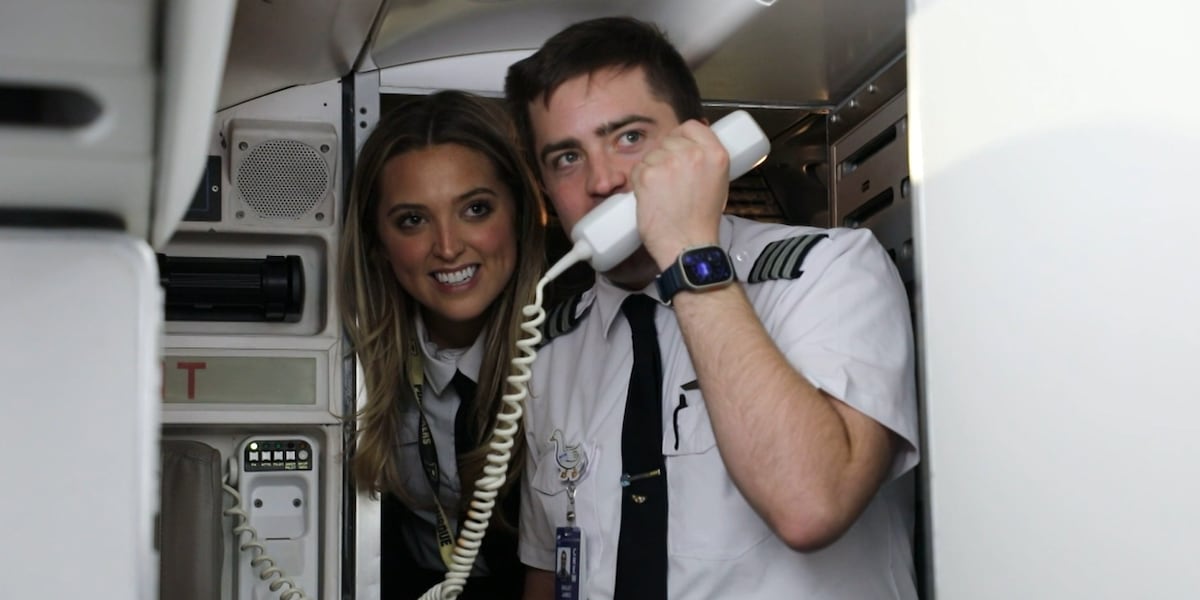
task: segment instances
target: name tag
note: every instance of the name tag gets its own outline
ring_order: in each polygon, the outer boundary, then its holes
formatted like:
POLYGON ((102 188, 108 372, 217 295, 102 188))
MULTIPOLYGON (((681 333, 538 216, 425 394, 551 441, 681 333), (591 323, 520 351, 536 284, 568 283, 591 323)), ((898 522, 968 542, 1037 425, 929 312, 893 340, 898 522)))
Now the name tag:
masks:
POLYGON ((584 549, 582 531, 577 527, 557 527, 556 532, 555 600, 579 600, 587 597, 584 593, 583 555, 584 549))

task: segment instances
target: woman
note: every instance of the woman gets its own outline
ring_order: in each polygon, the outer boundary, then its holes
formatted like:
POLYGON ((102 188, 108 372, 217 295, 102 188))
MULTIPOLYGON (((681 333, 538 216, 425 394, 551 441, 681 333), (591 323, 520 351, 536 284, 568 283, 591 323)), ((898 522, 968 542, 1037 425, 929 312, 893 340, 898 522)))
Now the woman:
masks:
MULTIPOLYGON (((415 598, 445 577, 447 540, 455 537, 489 450, 486 443, 502 405, 500 400, 520 332, 520 308, 530 301, 544 262, 544 209, 536 179, 521 158, 515 128, 500 106, 464 93, 447 91, 406 101, 382 118, 362 148, 354 175, 340 251, 340 301, 343 321, 365 374, 366 403, 359 413, 359 436, 351 467, 359 486, 383 496, 382 578, 384 598, 415 598)), ((508 478, 500 493, 485 542, 462 598, 518 598, 524 574, 516 555, 517 482, 525 454, 523 435, 516 435, 508 478)))

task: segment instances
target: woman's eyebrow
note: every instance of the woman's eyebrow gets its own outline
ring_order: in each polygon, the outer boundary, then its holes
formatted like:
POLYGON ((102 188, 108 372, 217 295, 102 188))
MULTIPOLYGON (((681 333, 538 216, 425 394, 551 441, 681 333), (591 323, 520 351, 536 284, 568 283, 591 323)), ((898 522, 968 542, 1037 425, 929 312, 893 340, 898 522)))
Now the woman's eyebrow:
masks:
POLYGON ((396 212, 403 211, 410 211, 423 210, 425 207, 419 204, 405 203, 397 203, 388 208, 384 216, 389 216, 396 212))
POLYGON ((496 193, 492 188, 485 186, 478 186, 458 196, 457 199, 462 200, 468 199, 482 194, 487 195, 495 195, 496 193))

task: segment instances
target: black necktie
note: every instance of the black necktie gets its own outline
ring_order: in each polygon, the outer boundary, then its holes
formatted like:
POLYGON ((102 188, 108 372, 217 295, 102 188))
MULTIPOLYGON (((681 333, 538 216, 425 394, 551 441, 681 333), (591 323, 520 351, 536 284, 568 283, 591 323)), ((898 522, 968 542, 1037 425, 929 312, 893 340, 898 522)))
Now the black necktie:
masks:
POLYGON ((622 509, 616 567, 615 600, 665 600, 667 596, 667 529, 668 507, 666 468, 662 453, 662 369, 654 318, 657 301, 639 294, 628 297, 621 306, 632 331, 633 360, 622 430, 622 509))
POLYGON ((474 448, 477 441, 478 434, 472 420, 468 418, 475 400, 476 383, 460 371, 457 371, 450 382, 460 399, 460 404, 455 417, 455 444, 456 454, 460 457, 474 448))
MULTIPOLYGON (((383 597, 416 597, 423 591, 442 578, 436 577, 430 581, 431 572, 420 568, 402 540, 407 533, 403 527, 404 521, 414 521, 420 519, 404 503, 389 492, 383 495, 381 506, 381 565, 383 597)), ((455 417, 455 454, 460 457, 472 448, 476 436, 471 431, 466 418, 474 401, 476 385, 472 380, 457 370, 450 383, 460 398, 460 404, 455 417)), ((488 549, 487 542, 498 536, 490 535, 485 538, 484 550, 488 549)), ((445 507, 451 511, 455 507, 445 507)))

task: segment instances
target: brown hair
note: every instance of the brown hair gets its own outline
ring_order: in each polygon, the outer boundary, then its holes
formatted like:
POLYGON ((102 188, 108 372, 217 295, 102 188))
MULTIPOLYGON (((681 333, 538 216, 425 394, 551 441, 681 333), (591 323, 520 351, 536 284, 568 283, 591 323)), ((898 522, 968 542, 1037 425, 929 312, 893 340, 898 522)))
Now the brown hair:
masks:
POLYGON ((630 17, 606 17, 581 22, 570 26, 553 36, 534 54, 510 66, 505 81, 506 98, 531 164, 537 165, 528 106, 539 98, 547 105, 552 94, 567 80, 606 68, 631 69, 641 67, 650 91, 658 98, 671 105, 678 120, 699 119, 703 116, 700 92, 692 72, 679 52, 656 26, 630 17))
MULTIPOLYGON (((456 144, 479 152, 490 160, 499 178, 507 185, 516 203, 517 268, 500 295, 492 303, 483 333, 485 357, 478 378, 476 398, 468 417, 482 437, 490 432, 502 407, 501 397, 520 332, 521 308, 533 299, 534 289, 544 267, 545 208, 536 178, 521 158, 517 135, 512 121, 496 103, 462 92, 447 91, 406 100, 382 118, 363 146, 354 172, 340 245, 338 294, 342 321, 365 375, 366 403, 357 415, 359 430, 350 466, 359 486, 374 493, 388 491, 407 501, 395 456, 400 407, 416 403, 406 373, 407 341, 416 335, 414 322, 419 306, 396 280, 376 231, 380 176, 388 160, 403 153, 441 144, 456 144)), ((487 439, 472 440, 473 451, 458 457, 462 496, 460 514, 467 504, 486 463, 487 439)), ((515 436, 509 476, 500 493, 499 503, 517 480, 525 460, 524 434, 515 436)))

